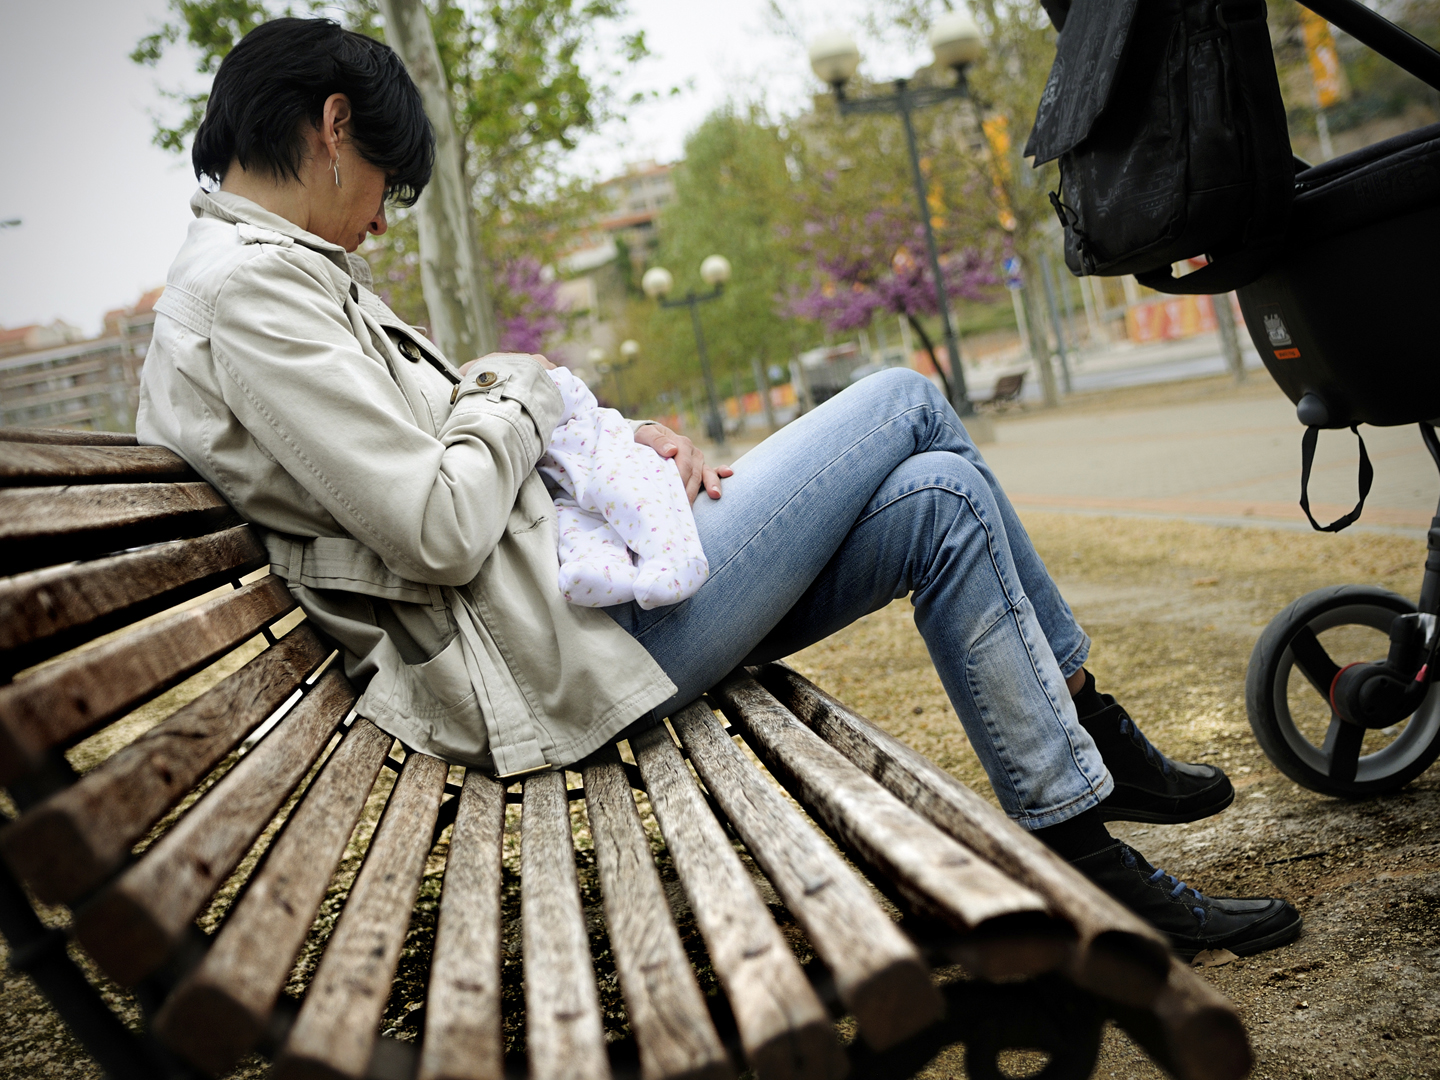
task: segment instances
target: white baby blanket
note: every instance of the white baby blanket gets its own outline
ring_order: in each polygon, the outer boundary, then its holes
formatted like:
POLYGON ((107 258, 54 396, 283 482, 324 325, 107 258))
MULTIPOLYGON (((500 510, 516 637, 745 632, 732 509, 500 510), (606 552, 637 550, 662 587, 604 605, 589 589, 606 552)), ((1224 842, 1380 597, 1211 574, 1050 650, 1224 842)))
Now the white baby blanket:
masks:
POLYGON ((598 608, 635 600, 644 610, 676 603, 694 594, 708 576, 708 563, 700 543, 692 509, 676 464, 635 441, 629 423, 615 410, 601 407, 584 383, 563 366, 549 371, 564 399, 565 411, 538 466, 557 506, 560 591, 570 603, 598 608))

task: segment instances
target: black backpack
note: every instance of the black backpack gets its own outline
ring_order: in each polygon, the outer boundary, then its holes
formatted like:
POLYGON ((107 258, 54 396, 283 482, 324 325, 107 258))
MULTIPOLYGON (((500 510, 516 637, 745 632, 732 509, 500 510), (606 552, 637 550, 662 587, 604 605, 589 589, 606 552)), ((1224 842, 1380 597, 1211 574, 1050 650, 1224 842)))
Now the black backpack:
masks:
POLYGON ((1064 228, 1066 263, 1075 275, 1134 275, 1146 286, 1169 293, 1222 293, 1252 281, 1260 274, 1285 232, 1293 195, 1295 169, 1262 0, 1047 0, 1045 5, 1060 32, 1056 57, 1025 152, 1038 165, 1059 158, 1062 190, 1050 196, 1064 228), (1170 276, 1172 262, 1207 255, 1211 264, 1178 280, 1170 276))

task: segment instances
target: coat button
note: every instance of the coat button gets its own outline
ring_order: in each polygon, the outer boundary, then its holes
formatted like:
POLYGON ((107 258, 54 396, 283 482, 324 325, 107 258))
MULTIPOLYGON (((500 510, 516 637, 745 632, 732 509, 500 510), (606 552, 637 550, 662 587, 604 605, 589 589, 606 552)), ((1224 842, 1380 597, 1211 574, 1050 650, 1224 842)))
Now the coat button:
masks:
POLYGON ((419 362, 422 358, 419 348, 413 342, 403 339, 399 342, 399 348, 402 354, 408 359, 413 362, 419 362))
POLYGON ((497 381, 497 376, 495 372, 490 371, 486 371, 479 374, 476 381, 477 386, 484 388, 494 385, 497 381))

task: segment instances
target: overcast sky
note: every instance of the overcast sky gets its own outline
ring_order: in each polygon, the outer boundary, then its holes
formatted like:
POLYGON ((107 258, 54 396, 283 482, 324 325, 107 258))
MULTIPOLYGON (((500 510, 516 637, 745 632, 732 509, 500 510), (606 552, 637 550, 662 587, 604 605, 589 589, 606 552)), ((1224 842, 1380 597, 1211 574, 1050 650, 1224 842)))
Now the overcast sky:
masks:
MULTIPOLYGON (((0 0, 0 139, 5 165, 0 171, 0 221, 21 218, 21 226, 0 229, 0 327, 62 319, 98 333, 103 311, 133 303, 145 290, 161 283, 191 218, 187 200, 196 186, 187 159, 152 147, 152 110, 167 108, 156 87, 175 87, 198 79, 179 55, 157 72, 134 65, 126 54, 165 16, 166 0, 0 0)), ((776 31, 765 15, 767 0, 630 0, 631 27, 643 28, 654 56, 628 74, 624 92, 683 87, 680 95, 635 109, 627 120, 586 138, 571 165, 578 174, 610 174, 631 160, 679 158, 685 135, 725 100, 762 101, 775 112, 795 112, 816 89, 800 45, 776 31)), ((864 0, 785 0, 806 33, 825 25, 853 27, 864 0)), ((867 69, 881 75, 901 74, 919 62, 897 46, 869 44, 867 69)))

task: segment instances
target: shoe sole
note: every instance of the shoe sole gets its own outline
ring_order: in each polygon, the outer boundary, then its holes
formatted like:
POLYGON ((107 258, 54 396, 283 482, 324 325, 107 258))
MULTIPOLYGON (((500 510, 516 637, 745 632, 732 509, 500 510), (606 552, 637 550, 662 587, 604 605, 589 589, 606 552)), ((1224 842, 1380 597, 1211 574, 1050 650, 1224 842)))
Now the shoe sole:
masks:
POLYGON ((1150 824, 1178 824, 1201 820, 1219 813, 1229 807, 1234 801, 1235 793, 1233 786, 1225 797, 1218 802, 1186 814, 1149 811, 1140 809, 1126 810, 1119 808, 1106 807, 1103 803, 1097 806, 1101 822, 1122 821, 1150 824))
POLYGON ((1233 953, 1237 958, 1250 956, 1291 943, 1299 936, 1303 928, 1303 917, 1296 911, 1294 920, 1261 937, 1234 944, 1212 943, 1193 949, 1172 947, 1179 958, 1188 963, 1201 952, 1211 949, 1224 949, 1233 953))

